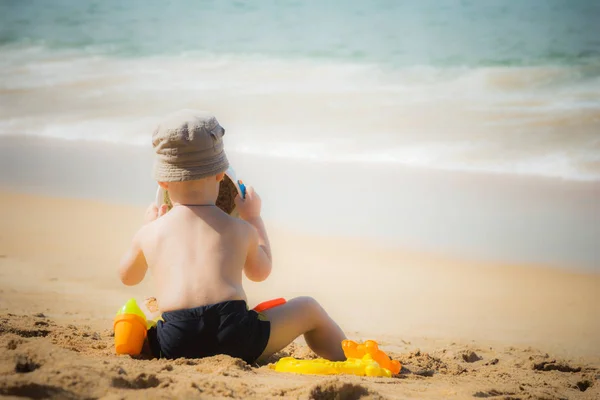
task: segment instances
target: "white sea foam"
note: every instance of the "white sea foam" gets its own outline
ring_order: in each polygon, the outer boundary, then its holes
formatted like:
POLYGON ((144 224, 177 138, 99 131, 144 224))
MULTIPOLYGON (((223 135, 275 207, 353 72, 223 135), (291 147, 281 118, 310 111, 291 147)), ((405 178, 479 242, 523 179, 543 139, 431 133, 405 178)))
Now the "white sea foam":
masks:
POLYGON ((435 68, 426 66, 391 69, 373 64, 355 64, 192 54, 175 57, 116 58, 83 51, 50 51, 41 47, 5 49, 0 64, 0 134, 28 134, 75 140, 111 141, 135 145, 148 145, 150 132, 161 115, 181 107, 208 108, 215 112, 227 130, 226 140, 230 150, 267 156, 338 162, 394 163, 418 167, 547 176, 578 180, 600 180, 600 80, 594 66, 569 67, 435 68))

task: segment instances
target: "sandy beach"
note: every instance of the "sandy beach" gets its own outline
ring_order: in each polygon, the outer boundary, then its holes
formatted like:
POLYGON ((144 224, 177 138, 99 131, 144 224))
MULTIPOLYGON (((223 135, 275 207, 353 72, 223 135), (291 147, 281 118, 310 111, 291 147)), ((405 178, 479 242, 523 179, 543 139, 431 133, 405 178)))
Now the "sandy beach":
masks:
POLYGON ((600 2, 592 0, 464 1, 194 1, 144 2, 62 0, 57 2, 0 1, 0 370, 0 398, 67 399, 191 398, 288 399, 461 399, 524 400, 600 399, 600 23, 600 2), (154 159, 152 136, 166 115, 185 108, 213 113, 226 133, 223 138, 226 155, 238 178, 261 194, 263 218, 272 244, 273 272, 264 283, 243 281, 250 307, 278 297, 313 296, 353 341, 373 340, 403 367, 391 378, 301 375, 276 372, 271 366, 286 355, 306 360, 315 357, 301 337, 262 365, 251 365, 224 355, 202 359, 161 360, 116 355, 113 322, 117 310, 133 297, 140 303, 156 294, 149 275, 139 286, 125 287, 118 278, 117 267, 158 188, 152 174, 154 159))
MULTIPOLYGON (((311 398, 316 399, 395 398, 594 399, 600 397, 600 276, 594 273, 575 272, 532 265, 483 264, 393 248, 361 240, 308 236, 272 228, 271 233, 276 262, 272 277, 262 284, 246 284, 250 306, 269 298, 311 295, 318 299, 353 340, 374 339, 404 366, 400 374, 389 379, 346 376, 316 376, 276 373, 266 365, 252 366, 223 355, 201 360, 143 360, 114 354, 112 332, 113 313, 130 297, 143 298, 152 294, 151 281, 130 289, 120 284, 116 272, 117 261, 143 216, 143 207, 7 192, 0 193, 0 348, 0 395, 40 398, 311 398)), ((314 357, 301 340, 279 353, 272 361, 286 354, 304 358, 314 357)))

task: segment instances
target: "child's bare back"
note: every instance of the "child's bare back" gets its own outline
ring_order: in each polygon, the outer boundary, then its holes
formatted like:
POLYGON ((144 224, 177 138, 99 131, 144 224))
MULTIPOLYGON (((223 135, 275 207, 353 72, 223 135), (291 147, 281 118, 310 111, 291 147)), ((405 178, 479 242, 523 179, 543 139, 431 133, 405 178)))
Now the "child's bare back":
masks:
POLYGON ((157 156, 154 175, 159 184, 169 192, 174 207, 168 212, 166 206, 151 205, 148 209, 144 226, 135 235, 129 250, 122 259, 119 273, 125 285, 135 285, 142 281, 147 271, 151 273, 163 319, 149 335, 153 354, 160 357, 200 357, 224 353, 252 362, 265 358, 286 346, 298 336, 303 334, 309 346, 319 355, 334 360, 344 359, 340 343, 346 336, 315 300, 307 297, 292 299, 283 305, 259 314, 248 309, 242 282, 242 272, 252 281, 263 281, 271 273, 271 252, 266 230, 260 215, 261 199, 251 187, 247 188, 246 198, 235 198, 240 219, 229 216, 214 205, 228 164, 223 148, 222 137, 225 131, 211 114, 185 110, 168 117, 153 134, 153 143, 157 156))
POLYGON ((231 300, 247 300, 242 285, 242 271, 245 265, 252 232, 247 224, 240 220, 232 218, 215 207, 198 206, 200 207, 175 206, 172 211, 141 230, 138 236, 140 244, 156 286, 158 302, 162 311, 168 311, 189 308, 231 300))
POLYGON ((175 203, 173 209, 162 217, 142 228, 136 236, 145 258, 156 288, 156 295, 161 311, 168 311, 189 308, 231 300, 247 300, 242 284, 242 275, 244 268, 249 278, 258 281, 265 279, 270 271, 270 261, 266 255, 262 257, 250 248, 258 248, 257 233, 247 222, 227 215, 214 205, 182 205, 175 203))

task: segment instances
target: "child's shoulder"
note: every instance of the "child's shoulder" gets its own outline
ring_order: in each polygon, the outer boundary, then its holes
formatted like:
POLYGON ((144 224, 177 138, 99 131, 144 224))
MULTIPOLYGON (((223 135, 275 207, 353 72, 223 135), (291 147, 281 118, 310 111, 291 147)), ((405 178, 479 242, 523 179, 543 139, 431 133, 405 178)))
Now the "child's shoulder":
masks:
POLYGON ((237 230, 241 232, 247 232, 251 227, 251 225, 247 222, 240 218, 235 216, 225 214, 226 218, 226 219, 232 228, 237 230))
POLYGON ((230 215, 226 215, 226 219, 229 229, 237 235, 247 239, 250 238, 254 231, 254 229, 251 224, 238 217, 235 217, 230 215))

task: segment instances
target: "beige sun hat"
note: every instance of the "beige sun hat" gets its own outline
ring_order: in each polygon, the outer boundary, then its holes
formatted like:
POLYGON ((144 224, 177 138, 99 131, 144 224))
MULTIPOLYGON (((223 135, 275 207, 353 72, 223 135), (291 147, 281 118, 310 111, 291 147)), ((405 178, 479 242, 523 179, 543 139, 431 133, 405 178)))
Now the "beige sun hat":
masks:
POLYGON ((225 130, 211 113, 189 109, 185 109, 169 115, 158 125, 152 136, 152 142, 156 155, 153 173, 154 179, 159 182, 175 182, 195 180, 213 176, 226 171, 229 165, 228 160, 224 151, 223 138, 225 130))

